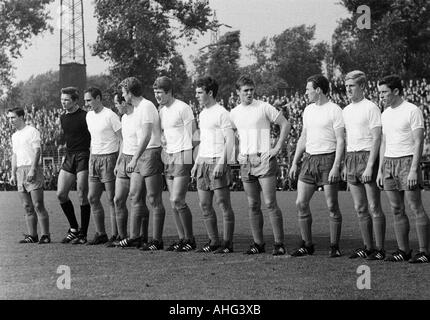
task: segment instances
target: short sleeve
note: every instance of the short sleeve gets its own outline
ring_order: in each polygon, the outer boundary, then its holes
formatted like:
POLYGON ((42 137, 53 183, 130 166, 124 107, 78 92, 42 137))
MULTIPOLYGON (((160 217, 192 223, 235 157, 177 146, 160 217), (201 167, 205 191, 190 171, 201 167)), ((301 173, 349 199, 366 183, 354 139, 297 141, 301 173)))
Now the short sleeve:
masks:
POLYGON ((190 106, 184 103, 184 108, 182 108, 181 113, 181 115, 184 125, 186 125, 193 121, 195 119, 194 116, 193 112, 190 106))
POLYGON ((410 116, 410 124, 412 131, 416 130, 417 129, 424 129, 424 120, 423 115, 421 111, 418 107, 416 107, 411 111, 410 116))
POLYGON ((275 122, 277 118, 278 118, 281 113, 282 112, 278 110, 273 106, 267 103, 264 104, 264 109, 266 116, 269 120, 271 123, 275 122))
POLYGON ((381 114, 379 109, 376 105, 372 103, 372 107, 370 108, 369 115, 369 125, 370 129, 373 129, 377 127, 381 127, 382 126, 381 119, 381 114))
POLYGON ((112 111, 110 118, 110 121, 114 132, 116 132, 120 130, 121 128, 121 122, 118 116, 112 111))
POLYGON ((37 129, 33 129, 31 133, 31 145, 33 149, 40 148, 41 146, 41 138, 40 133, 37 129))
POLYGON ((342 128, 344 128, 344 123, 343 119, 342 110, 338 105, 334 104, 333 113, 333 129, 336 130, 342 128))
POLYGON ((228 111, 224 111, 226 112, 222 112, 220 118, 220 128, 223 129, 231 129, 232 127, 232 122, 230 118, 230 113, 229 115, 228 111))
POLYGON ((16 147, 16 140, 15 135, 12 135, 11 139, 12 147, 12 152, 15 153, 17 152, 16 147))
POLYGON ((307 129, 307 119, 308 107, 306 107, 303 112, 302 118, 303 120, 303 129, 307 129))
POLYGON ((145 106, 143 106, 137 110, 138 112, 138 117, 140 121, 140 123, 144 124, 145 123, 154 123, 153 110, 149 110, 151 107, 151 109, 154 108, 156 112, 156 110, 155 106, 150 102, 148 101, 145 106))
POLYGON ((229 117, 231 125, 233 129, 236 129, 235 118, 235 114, 234 109, 229 112, 229 117))

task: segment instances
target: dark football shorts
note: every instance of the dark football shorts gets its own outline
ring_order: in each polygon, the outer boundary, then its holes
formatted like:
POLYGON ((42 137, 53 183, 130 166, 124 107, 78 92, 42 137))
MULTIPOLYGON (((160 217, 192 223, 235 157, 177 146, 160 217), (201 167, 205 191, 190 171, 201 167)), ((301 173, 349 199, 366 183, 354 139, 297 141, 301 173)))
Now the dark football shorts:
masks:
POLYGON ((328 180, 329 174, 333 166, 335 158, 335 152, 324 154, 311 155, 305 152, 302 160, 302 164, 299 176, 299 180, 305 183, 315 185, 319 187, 330 184, 328 180))
POLYGON ((161 147, 157 148, 153 148, 145 150, 138 160, 136 167, 134 172, 139 173, 143 177, 148 177, 163 173, 164 165, 161 159, 161 154, 162 148, 161 147))
POLYGON ((248 183, 254 182, 261 178, 276 176, 278 171, 278 166, 277 161, 275 156, 270 159, 262 159, 262 153, 256 153, 258 154, 246 155, 239 155, 242 181, 248 183))
POLYGON ((96 155, 92 154, 90 157, 89 168, 89 182, 98 182, 105 183, 110 182, 115 180, 115 176, 114 171, 116 164, 118 153, 113 153, 111 154, 106 154, 96 155))
MULTIPOLYGON (((366 169, 370 153, 369 151, 359 151, 355 152, 347 152, 345 159, 345 165, 347 178, 347 182, 351 184, 356 185, 363 184, 362 179, 362 175, 366 169)), ((377 178, 379 162, 377 158, 373 166, 372 177, 370 182, 376 182, 376 178, 377 178)))
POLYGON ((383 186, 385 191, 392 191, 396 190, 401 191, 406 191, 415 190, 419 188, 423 189, 423 185, 422 172, 418 168, 417 175, 418 184, 412 189, 408 187, 407 181, 411 166, 412 162, 413 156, 406 156, 404 157, 393 158, 391 157, 384 157, 383 166, 383 186))
POLYGON ((79 172, 88 170, 89 166, 90 151, 82 151, 80 152, 66 153, 61 169, 65 171, 75 175, 79 172))
POLYGON ((21 166, 17 168, 17 174, 16 172, 17 180, 17 188, 18 192, 26 192, 28 193, 39 189, 43 189, 44 181, 43 169, 40 167, 37 168, 33 180, 30 182, 27 181, 28 172, 30 171, 31 167, 32 166, 21 166))
POLYGON ((231 173, 230 167, 227 165, 224 166, 225 171, 221 177, 217 178, 214 177, 214 170, 220 158, 199 158, 197 165, 196 175, 197 185, 197 189, 205 191, 210 191, 227 187, 230 185, 231 181, 230 177, 231 173))
POLYGON ((166 179, 172 180, 176 177, 185 177, 191 175, 191 170, 193 166, 193 154, 191 149, 189 150, 184 150, 180 152, 171 154, 167 153, 163 153, 164 172, 166 179))

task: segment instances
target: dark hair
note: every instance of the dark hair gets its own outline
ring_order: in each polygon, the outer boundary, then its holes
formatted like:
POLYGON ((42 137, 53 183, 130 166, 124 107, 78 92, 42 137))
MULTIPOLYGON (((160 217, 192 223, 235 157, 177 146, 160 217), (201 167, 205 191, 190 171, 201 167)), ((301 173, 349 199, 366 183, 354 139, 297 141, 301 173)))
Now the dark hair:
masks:
POLYGON ((172 79, 166 76, 161 76, 156 79, 153 85, 153 89, 161 89, 165 91, 167 94, 170 90, 173 94, 173 84, 172 79))
POLYGON ((399 91, 399 95, 402 95, 403 93, 403 86, 401 80, 401 78, 397 75, 389 75, 384 77, 383 78, 383 79, 378 82, 379 87, 380 86, 382 85, 386 85, 392 90, 393 90, 397 88, 399 91))
POLYGON ((19 107, 14 107, 16 108, 11 108, 7 110, 8 114, 10 111, 10 113, 14 113, 19 117, 23 117, 24 119, 25 113, 24 109, 19 107))
POLYGON ((196 87, 201 88, 202 88, 207 92, 205 93, 209 93, 209 91, 212 91, 213 97, 215 98, 217 94, 218 90, 219 87, 217 82, 212 78, 210 76, 206 76, 206 77, 199 78, 196 82, 196 87))
MULTIPOLYGON (((143 92, 143 88, 141 82, 135 77, 128 77, 121 82, 119 86, 121 88, 123 88, 127 91, 125 92, 129 92, 136 97, 138 97, 142 96, 143 92)), ((122 98, 122 93, 121 96, 122 98)))
POLYGON ((243 86, 250 86, 255 87, 255 84, 251 77, 250 77, 246 75, 241 75, 243 76, 240 76, 236 83, 236 89, 239 90, 243 86))
POLYGON ((90 87, 84 91, 86 92, 84 93, 90 93, 93 99, 96 99, 98 95, 99 96, 101 101, 102 99, 102 93, 100 89, 95 87, 90 87))
POLYGON ((67 94, 71 96, 72 101, 77 101, 79 98, 79 92, 77 88, 75 87, 66 87, 61 89, 61 94, 67 94))
POLYGON ((313 86, 314 89, 319 88, 321 89, 323 94, 325 95, 328 93, 330 85, 328 79, 322 75, 318 74, 310 76, 307 80, 307 83, 312 82, 313 86))

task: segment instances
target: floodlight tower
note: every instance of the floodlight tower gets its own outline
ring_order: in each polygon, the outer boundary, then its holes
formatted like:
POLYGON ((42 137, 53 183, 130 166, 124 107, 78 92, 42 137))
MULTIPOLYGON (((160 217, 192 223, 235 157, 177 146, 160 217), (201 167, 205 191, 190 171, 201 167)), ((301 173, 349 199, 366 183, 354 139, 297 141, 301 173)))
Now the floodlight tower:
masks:
MULTIPOLYGON (((218 29, 214 31, 211 31, 211 35, 210 44, 216 44, 218 42, 219 38, 219 29, 218 29)), ((217 21, 216 12, 214 9, 213 21, 217 21)))
POLYGON ((60 86, 61 88, 73 86, 78 88, 81 98, 85 89, 87 80, 86 73, 85 42, 84 32, 83 1, 81 0, 60 0, 60 86))

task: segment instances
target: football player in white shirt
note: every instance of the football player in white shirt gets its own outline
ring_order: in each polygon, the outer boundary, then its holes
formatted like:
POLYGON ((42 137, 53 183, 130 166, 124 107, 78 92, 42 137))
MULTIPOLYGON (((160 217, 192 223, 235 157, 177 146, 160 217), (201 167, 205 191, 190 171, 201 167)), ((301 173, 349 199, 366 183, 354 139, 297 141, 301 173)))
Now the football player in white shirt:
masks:
POLYGON ((420 169, 420 162, 423 150, 424 130, 424 121, 422 112, 418 107, 402 99, 403 87, 400 78, 396 75, 390 75, 383 78, 378 84, 381 101, 385 108, 381 118, 383 127, 382 132, 383 136, 380 151, 381 160, 377 180, 378 184, 385 189, 394 217, 394 226, 398 248, 395 252, 385 258, 387 262, 408 261, 412 263, 430 263, 429 249, 430 225, 429 219, 424 209, 421 197, 422 179, 422 173, 420 169), (409 244, 409 233, 410 229, 409 220, 405 210, 404 198, 406 198, 411 210, 415 216, 415 223, 419 247, 419 252, 413 256, 409 244))
POLYGON ((265 205, 269 212, 274 238, 274 246, 272 254, 277 256, 285 254, 283 220, 282 213, 277 204, 276 193, 277 176, 278 168, 276 156, 280 151, 291 128, 290 124, 279 110, 268 103, 254 99, 255 85, 253 80, 247 76, 241 76, 236 83, 236 89, 242 103, 229 112, 233 127, 237 129, 240 142, 238 160, 241 165, 241 173, 243 184, 248 200, 248 209, 253 238, 253 242, 245 254, 259 254, 265 252, 265 246, 263 232, 263 225, 264 221, 261 209, 261 192, 262 190, 265 205), (280 126, 280 134, 277 143, 272 147, 270 136, 271 124, 276 124, 280 126))
POLYGON ((116 216, 114 203, 115 187, 115 177, 114 172, 117 162, 120 141, 122 140, 121 129, 121 123, 118 116, 111 110, 103 106, 102 101, 102 94, 99 88, 90 87, 86 90, 84 97, 85 104, 90 110, 87 114, 86 119, 89 131, 91 135, 91 152, 89 164, 89 187, 88 198, 95 224, 96 229, 96 233, 93 240, 87 242, 88 245, 95 245, 116 241, 118 237, 118 232, 116 222, 116 216), (105 218, 103 206, 100 200, 104 189, 105 190, 110 212, 112 236, 109 240, 105 230, 105 218))
POLYGON ((327 97, 329 90, 329 81, 323 75, 315 75, 307 78, 306 93, 311 104, 307 106, 303 114, 303 129, 297 145, 296 151, 290 171, 290 178, 295 179, 298 169, 298 163, 304 153, 297 188, 297 198, 296 202, 299 218, 299 223, 302 239, 302 245, 292 253, 292 256, 303 256, 313 254, 314 250, 312 239, 312 218, 309 203, 317 187, 324 186, 324 192, 329 213, 330 237, 330 250, 329 257, 337 257, 341 256, 339 245, 341 231, 342 217, 338 202, 338 183, 340 179, 340 165, 344 149, 344 126, 341 107, 329 101, 327 97))
POLYGON ((165 138, 166 143, 165 148, 165 175, 170 195, 171 206, 173 210, 173 215, 179 237, 179 241, 173 243, 165 250, 169 251, 186 252, 196 249, 196 245, 193 233, 192 216, 191 212, 185 200, 193 164, 193 135, 197 128, 191 107, 187 104, 177 99, 173 95, 173 84, 171 79, 165 76, 156 79, 153 86, 154 94, 157 101, 161 107, 159 111, 161 123, 161 128, 165 138))
MULTIPOLYGON (((133 122, 129 123, 135 133, 136 139, 135 146, 128 152, 132 155, 126 167, 127 174, 130 174, 131 225, 130 226, 130 237, 119 242, 120 247, 138 247, 144 251, 154 251, 163 249, 163 242, 162 237, 165 215, 165 209, 162 200, 162 188, 163 182, 162 178, 163 166, 161 158, 161 126, 158 112, 154 104, 142 96, 143 92, 143 87, 140 81, 134 77, 130 77, 121 82, 120 86, 126 102, 132 105, 134 109, 133 114, 133 122), (152 209, 153 215, 153 236, 152 240, 148 242, 148 217, 146 203, 147 198, 152 209)), ((123 128, 124 132, 128 132, 131 128, 123 128)), ((128 144, 130 141, 125 141, 124 145, 128 144)))
POLYGON ((354 207, 357 214, 364 247, 356 249, 350 258, 365 258, 369 260, 383 260, 385 256, 384 245, 386 221, 381 206, 380 191, 376 183, 379 164, 378 158, 382 132, 381 113, 379 109, 375 104, 364 97, 364 92, 367 80, 365 74, 361 71, 356 70, 347 74, 345 78, 346 93, 351 103, 343 109, 343 115, 346 133, 346 152, 344 171, 344 180, 348 182, 350 191, 354 202, 354 207), (373 232, 375 236, 376 250, 373 243, 373 232))
POLYGON ((39 131, 31 126, 25 124, 25 113, 23 109, 19 108, 8 109, 8 117, 10 122, 17 130, 12 136, 12 157, 11 161, 12 165, 11 185, 17 185, 18 192, 23 206, 26 212, 25 217, 28 233, 20 243, 34 243, 45 244, 51 242, 49 230, 49 216, 44 204, 43 190, 44 178, 42 169, 39 164, 41 152, 40 135, 39 131), (38 220, 40 224, 42 235, 40 239, 38 238, 37 227, 38 220))
POLYGON ((196 98, 201 106, 204 108, 200 113, 199 117, 200 131, 200 141, 198 154, 191 174, 197 178, 197 186, 200 204, 207 233, 209 238, 209 242, 196 251, 200 252, 228 253, 233 252, 234 214, 231 204, 229 185, 230 185, 230 174, 229 159, 231 159, 234 147, 234 134, 230 120, 229 113, 226 109, 217 103, 215 99, 218 91, 218 85, 216 81, 210 77, 204 77, 196 80, 196 98), (215 194, 217 204, 222 211, 224 232, 222 245, 219 238, 216 213, 213 207, 213 198, 215 194))
MULTIPOLYGON (((108 247, 115 247, 120 246, 120 241, 127 238, 127 228, 128 216, 127 201, 130 190, 130 183, 133 172, 127 172, 127 167, 137 149, 137 137, 134 122, 134 108, 132 104, 126 102, 120 90, 114 95, 114 103, 121 117, 122 133, 123 138, 117 163, 114 172, 116 177, 115 186, 115 194, 114 201, 116 213, 116 220, 118 231, 118 240, 106 243, 108 247)), ((148 233, 149 211, 143 197, 140 197, 138 208, 141 208, 141 230, 139 239, 147 239, 148 233)))

